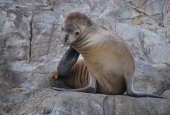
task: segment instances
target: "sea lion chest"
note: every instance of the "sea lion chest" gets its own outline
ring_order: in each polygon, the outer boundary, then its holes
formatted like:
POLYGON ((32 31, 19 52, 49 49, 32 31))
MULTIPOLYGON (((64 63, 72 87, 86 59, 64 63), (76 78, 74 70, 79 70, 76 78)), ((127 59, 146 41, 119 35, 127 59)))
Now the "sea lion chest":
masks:
POLYGON ((90 38, 89 37, 90 42, 86 46, 82 46, 82 48, 85 47, 83 50, 79 50, 80 52, 84 58, 85 63, 91 75, 96 78, 98 85, 97 89, 98 91, 99 92, 107 94, 120 94, 124 93, 125 89, 124 72, 124 68, 129 65, 128 64, 127 62, 129 59, 129 55, 131 55, 131 53, 125 43, 122 39, 114 35, 109 32, 104 32, 100 33, 100 31, 98 34, 94 35, 90 38))

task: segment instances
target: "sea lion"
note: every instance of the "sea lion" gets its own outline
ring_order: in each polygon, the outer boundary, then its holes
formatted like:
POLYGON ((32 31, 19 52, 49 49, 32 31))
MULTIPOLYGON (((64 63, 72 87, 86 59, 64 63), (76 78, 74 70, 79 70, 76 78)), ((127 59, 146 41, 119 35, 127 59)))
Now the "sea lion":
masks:
MULTIPOLYGON (((61 36, 60 40, 64 45, 68 45, 70 46, 83 56, 84 59, 84 63, 87 67, 90 74, 95 79, 97 83, 97 87, 96 91, 100 93, 114 95, 119 95, 124 94, 125 90, 127 94, 128 95, 136 97, 154 97, 159 98, 161 97, 155 94, 150 94, 142 92, 138 92, 134 90, 133 85, 133 83, 135 75, 135 64, 134 57, 129 46, 124 39, 120 37, 115 33, 97 24, 88 18, 85 14, 78 12, 74 12, 69 14, 68 14, 62 25, 61 36)), ((68 78, 68 73, 71 73, 68 70, 63 75, 63 77, 66 73, 68 78)), ((72 59, 77 59, 73 56, 68 58, 72 59)), ((58 66, 59 68, 64 69, 64 67, 60 66, 58 66)), ((74 65, 73 61, 72 63, 68 65, 74 65)), ((62 62, 65 62, 64 58, 62 62)), ((65 68, 68 69, 67 65, 65 68)))

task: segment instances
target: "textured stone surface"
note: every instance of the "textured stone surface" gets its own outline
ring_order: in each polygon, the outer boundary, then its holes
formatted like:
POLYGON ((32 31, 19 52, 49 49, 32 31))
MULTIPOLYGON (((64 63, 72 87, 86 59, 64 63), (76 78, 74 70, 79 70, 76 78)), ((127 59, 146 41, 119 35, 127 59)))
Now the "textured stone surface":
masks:
POLYGON ((127 24, 119 23, 117 23, 114 30, 116 31, 118 35, 125 39, 129 44, 131 47, 134 54, 134 55, 138 61, 143 61, 145 62, 158 64, 163 63, 170 63, 170 57, 169 59, 170 49, 170 44, 168 43, 159 36, 159 35, 152 31, 141 28, 137 26, 131 26, 127 24))
POLYGON ((18 111, 16 111, 17 107, 12 111, 12 113, 25 114, 47 114, 68 115, 85 115, 83 114, 90 115, 144 115, 142 114, 148 115, 163 114, 168 115, 169 112, 170 102, 164 99, 148 98, 135 98, 126 96, 122 96, 120 95, 114 96, 98 94, 79 93, 75 92, 58 92, 53 90, 47 89, 42 89, 37 91, 27 98, 20 106, 21 106, 18 111))
POLYGON ((144 112, 147 115, 163 114, 168 115, 170 111, 169 109, 170 105, 170 66, 166 64, 159 64, 155 65, 143 64, 141 62, 137 62, 137 72, 136 77, 134 82, 134 86, 135 90, 140 91, 144 91, 150 93, 154 93, 159 94, 165 97, 164 99, 148 98, 137 98, 126 96, 117 95, 117 96, 110 95, 94 94, 83 93, 69 92, 60 91, 60 92, 53 90, 49 88, 43 88, 35 90, 31 90, 24 93, 17 92, 13 91, 10 91, 7 87, 1 86, 0 93, 1 100, 0 101, 0 108, 2 108, 1 113, 5 114, 18 114, 20 115, 24 113, 32 115, 33 114, 47 114, 72 115, 89 114, 104 115, 102 114, 111 115, 117 114, 120 115, 124 114, 127 115, 137 115, 135 114, 143 115, 144 112))
POLYGON ((170 4, 170 0, 81 0, 0 0, 0 114, 12 114, 16 113, 21 114, 23 113, 34 114, 48 113, 53 114, 102 114, 116 114, 120 115, 125 114, 133 115, 138 114, 146 114, 150 115, 161 114, 169 114, 170 84, 170 4), (67 14, 74 11, 79 11, 84 13, 97 23, 107 28, 116 32, 120 36, 127 41, 131 48, 135 57, 137 69, 136 70, 136 77, 134 83, 134 88, 139 91, 145 91, 149 93, 156 93, 166 97, 166 99, 140 98, 135 98, 124 96, 111 96, 96 94, 77 93, 69 92, 57 92, 49 89, 49 77, 52 72, 56 70, 58 62, 67 48, 59 42, 60 30, 63 20, 67 14), (10 90, 16 87, 28 88, 28 91, 21 93, 10 90))

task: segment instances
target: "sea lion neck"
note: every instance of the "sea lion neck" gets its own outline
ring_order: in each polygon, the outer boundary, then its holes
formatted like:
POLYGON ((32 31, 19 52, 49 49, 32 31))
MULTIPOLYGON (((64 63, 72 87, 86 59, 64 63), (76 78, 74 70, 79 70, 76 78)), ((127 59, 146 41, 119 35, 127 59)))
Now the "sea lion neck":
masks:
POLYGON ((97 31, 97 27, 98 29, 97 25, 93 24, 92 26, 86 27, 84 28, 87 28, 82 31, 82 35, 70 46, 72 47, 80 53, 83 54, 85 50, 89 49, 93 42, 91 41, 93 41, 92 34, 95 34, 97 31))

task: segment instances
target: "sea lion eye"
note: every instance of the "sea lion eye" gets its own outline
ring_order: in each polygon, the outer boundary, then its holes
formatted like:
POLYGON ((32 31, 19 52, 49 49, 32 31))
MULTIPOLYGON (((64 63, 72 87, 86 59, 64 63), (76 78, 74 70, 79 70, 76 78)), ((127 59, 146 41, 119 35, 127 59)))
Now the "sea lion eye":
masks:
POLYGON ((79 35, 79 32, 74 33, 77 35, 79 35))

